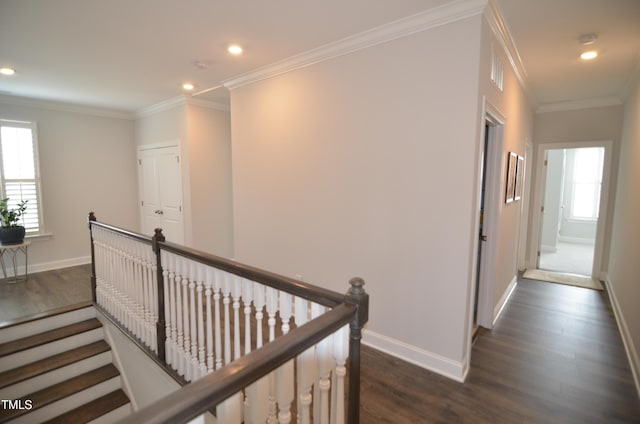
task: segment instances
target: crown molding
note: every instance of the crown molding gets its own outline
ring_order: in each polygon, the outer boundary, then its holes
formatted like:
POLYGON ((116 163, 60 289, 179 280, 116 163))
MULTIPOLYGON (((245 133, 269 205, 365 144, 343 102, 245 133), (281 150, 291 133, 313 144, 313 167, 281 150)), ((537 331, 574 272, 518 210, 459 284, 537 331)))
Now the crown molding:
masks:
POLYGON ((27 97, 23 97, 0 94, 0 103, 12 105, 59 111, 89 115, 93 116, 110 118, 130 120, 134 119, 134 115, 129 112, 70 103, 66 103, 27 97))
POLYGON ((640 84, 640 52, 636 58, 634 67, 629 77, 624 86, 623 92, 621 97, 623 101, 627 101, 626 100, 632 92, 636 81, 640 84))
POLYGON ((177 96, 152 105, 138 109, 135 113, 135 118, 143 118, 187 104, 186 103, 186 96, 182 95, 177 96))
POLYGON ((213 109, 226 112, 230 112, 230 108, 229 104, 225 104, 206 100, 198 99, 191 97, 187 97, 186 102, 187 104, 206 108, 213 109))
POLYGON ((520 55, 507 24, 500 9, 495 0, 488 0, 488 6, 485 10, 484 15, 488 24, 505 53, 515 75, 525 92, 529 93, 526 81, 528 77, 520 55))
POLYGON ((136 118, 143 118, 178 107, 189 105, 193 105, 228 112, 230 111, 229 105, 198 99, 196 99, 188 95, 180 95, 166 100, 144 108, 138 110, 134 113, 136 118))
POLYGON ((617 97, 603 97, 601 98, 596 98, 576 100, 543 104, 536 109, 536 114, 552 112, 586 109, 601 107, 615 106, 622 105, 623 101, 617 97))
POLYGON ((230 90, 252 83, 279 75, 360 50, 454 22, 473 16, 481 14, 487 5, 488 0, 458 0, 374 28, 319 47, 226 80, 221 83, 230 90))

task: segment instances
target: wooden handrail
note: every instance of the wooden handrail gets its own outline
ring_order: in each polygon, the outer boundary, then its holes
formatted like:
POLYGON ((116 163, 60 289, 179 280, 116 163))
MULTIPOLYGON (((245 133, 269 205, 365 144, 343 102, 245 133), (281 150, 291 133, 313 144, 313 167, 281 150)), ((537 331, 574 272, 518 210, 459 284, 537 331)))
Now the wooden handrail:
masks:
POLYGON ((236 275, 285 292, 307 299, 324 306, 333 307, 345 301, 345 295, 314 285, 254 267, 238 262, 220 257, 211 254, 187 247, 169 242, 159 242, 158 244, 162 250, 174 253, 215 268, 223 270, 236 275))
MULTIPOLYGON (((201 414, 293 358, 343 326, 349 324, 349 382, 347 419, 350 424, 359 423, 360 367, 360 346, 363 327, 368 320, 369 298, 363 287, 365 282, 359 278, 350 279, 350 290, 344 295, 327 289, 194 249, 166 241, 160 229, 156 229, 153 238, 97 221, 94 213, 89 214, 89 226, 91 241, 93 301, 96 305, 96 277, 93 226, 99 227, 150 245, 156 256, 157 309, 158 313, 156 324, 157 358, 161 364, 165 364, 165 350, 164 283, 162 257, 163 250, 202 264, 316 303, 332 309, 249 354, 184 387, 177 392, 124 420, 123 423, 164 423, 183 422, 201 414)), ((125 329, 125 334, 133 338, 125 329)))
POLYGON ((152 241, 152 237, 128 230, 123 229, 112 225, 97 221, 95 218, 95 215, 91 215, 90 213, 89 224, 91 226, 97 226, 120 234, 137 240, 144 243, 151 245, 152 241))
MULTIPOLYGON (((195 249, 165 241, 158 241, 157 246, 162 250, 173 253, 228 272, 236 275, 262 284, 312 301, 325 306, 332 307, 343 302, 345 297, 341 294, 321 287, 244 264, 195 249)), ((153 238, 134 232, 123 229, 89 218, 90 226, 98 226, 153 246, 153 238)), ((157 229, 156 236, 161 235, 161 230, 157 229)))
POLYGON ((343 303, 313 320, 280 337, 257 350, 232 362, 220 369, 184 387, 120 421, 119 424, 152 424, 185 422, 200 415, 293 358, 354 319, 357 309, 356 305, 343 303))

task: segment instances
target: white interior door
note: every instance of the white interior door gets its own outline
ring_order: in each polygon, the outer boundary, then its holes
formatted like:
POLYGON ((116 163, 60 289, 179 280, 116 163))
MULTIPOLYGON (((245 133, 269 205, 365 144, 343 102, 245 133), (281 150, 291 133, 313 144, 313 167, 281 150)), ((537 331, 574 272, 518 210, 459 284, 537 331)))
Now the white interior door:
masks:
POLYGON ((155 228, 162 228, 167 241, 184 244, 184 234, 182 204, 182 194, 181 171, 179 150, 177 146, 166 147, 140 150, 138 155, 139 165, 141 220, 143 233, 149 235, 154 233, 155 228))

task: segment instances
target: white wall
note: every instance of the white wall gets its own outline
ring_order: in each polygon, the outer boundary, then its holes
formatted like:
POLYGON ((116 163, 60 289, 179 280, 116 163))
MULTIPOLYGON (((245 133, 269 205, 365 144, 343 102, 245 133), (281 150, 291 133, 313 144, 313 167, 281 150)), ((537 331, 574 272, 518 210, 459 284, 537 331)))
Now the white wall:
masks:
MULTIPOLYGON (((491 280, 492 288, 489 296, 494 320, 501 307, 507 299, 507 295, 517 280, 519 239, 521 222, 521 216, 526 213, 523 209, 526 202, 526 198, 507 204, 505 202, 507 157, 509 152, 515 152, 528 162, 533 159, 526 156, 526 144, 531 142, 533 129, 533 113, 527 94, 510 63, 510 59, 502 47, 497 35, 492 30, 489 19, 485 16, 482 27, 481 62, 479 75, 480 79, 479 104, 484 100, 504 118, 502 151, 498 153, 500 158, 497 164, 499 176, 498 196, 496 209, 497 217, 497 225, 489 236, 496 238, 495 261, 495 272, 491 280), (490 79, 492 51, 496 52, 504 66, 504 88, 502 93, 490 79)), ((479 116, 479 125, 484 125, 484 116, 479 116)), ((531 179, 530 175, 525 175, 525 185, 531 179)), ((484 12, 489 17, 491 8, 484 12)))
POLYGON ((45 232, 53 234, 48 240, 34 240, 29 250, 29 268, 31 272, 89 262, 90 250, 89 236, 86 223, 88 212, 94 211, 99 220, 135 229, 138 224, 136 205, 137 193, 133 120, 120 113, 40 101, 32 101, 2 95, 0 99, 0 118, 37 122, 45 232))
POLYGON ((189 175, 191 194, 191 210, 193 231, 192 242, 193 247, 211 253, 228 258, 233 256, 233 219, 231 185, 231 145, 229 112, 207 107, 188 105, 187 129, 189 152, 189 175))
POLYGON ((185 245, 221 256, 231 257, 233 253, 231 182, 231 164, 230 119, 228 111, 206 106, 203 102, 194 103, 185 98, 172 101, 163 106, 150 108, 135 121, 136 142, 138 146, 168 142, 179 142, 181 152, 183 195, 183 212, 185 232, 185 245))
POLYGON ((546 183, 544 198, 544 207, 543 220, 541 234, 541 243, 542 251, 551 252, 557 251, 557 245, 560 228, 560 219, 563 191, 563 184, 557 182, 563 182, 565 153, 563 149, 555 149, 549 151, 547 156, 546 183))
MULTIPOLYGON (((615 189, 617 182, 616 172, 618 164, 622 131, 623 106, 609 106, 584 109, 536 113, 534 127, 534 144, 563 143, 601 141, 612 141, 612 153, 610 186, 612 190, 609 197, 608 210, 612 210, 615 200, 615 189)), ((609 255, 611 230, 613 219, 613 213, 608 213, 604 231, 602 272, 608 269, 607 259, 609 255)), ((533 210, 529 224, 529 231, 538 230, 533 228, 533 210)), ((532 176, 533 182, 537 179, 535 167, 532 176)), ((535 187, 536 193, 540 187, 535 187)), ((536 146, 535 152, 540 151, 536 146)))
POLYGON ((637 386, 640 390, 639 378, 640 372, 640 310, 638 303, 640 296, 640 262, 637 257, 640 250, 640 186, 640 114, 640 79, 637 75, 624 108, 624 121, 620 147, 620 158, 618 166, 618 180, 613 217, 614 224, 611 233, 611 246, 607 281, 624 340, 629 354, 637 386))
MULTIPOLYGON (((189 164, 189 153, 187 139, 187 107, 185 102, 173 102, 163 107, 152 107, 137 116, 135 123, 135 143, 137 147, 165 143, 179 144, 182 169, 184 237, 185 244, 191 246, 192 242, 191 199, 189 164)), ((140 214, 139 205, 137 214, 140 214)))
POLYGON ((235 258, 288 276, 303 275, 304 280, 342 292, 347 291, 349 278, 357 274, 365 279, 371 298, 371 314, 365 341, 460 380, 464 367, 472 247, 472 224, 478 132, 477 109, 480 15, 479 16, 368 48, 231 91, 235 258))

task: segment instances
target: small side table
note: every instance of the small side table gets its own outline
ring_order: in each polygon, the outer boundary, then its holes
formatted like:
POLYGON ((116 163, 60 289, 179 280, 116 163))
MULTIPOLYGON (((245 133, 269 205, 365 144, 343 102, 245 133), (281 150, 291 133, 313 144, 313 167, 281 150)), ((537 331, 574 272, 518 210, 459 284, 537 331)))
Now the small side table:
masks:
POLYGON ((21 281, 25 281, 28 277, 28 248, 31 243, 30 241, 24 241, 19 244, 12 244, 4 245, 0 244, 0 261, 5 281, 8 283, 15 283, 21 281), (18 252, 23 252, 25 259, 25 272, 23 276, 18 276, 17 261, 18 252), (5 261, 4 262, 6 252, 10 253, 14 271, 13 278, 9 279, 7 273, 5 261))

